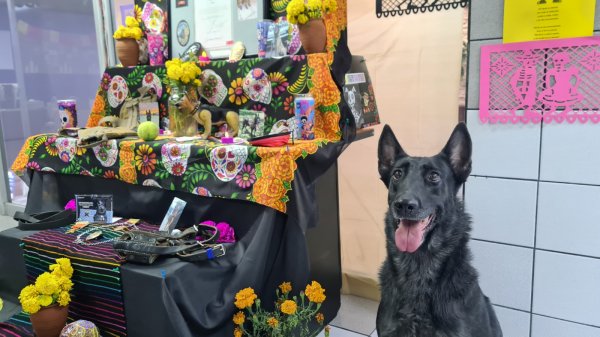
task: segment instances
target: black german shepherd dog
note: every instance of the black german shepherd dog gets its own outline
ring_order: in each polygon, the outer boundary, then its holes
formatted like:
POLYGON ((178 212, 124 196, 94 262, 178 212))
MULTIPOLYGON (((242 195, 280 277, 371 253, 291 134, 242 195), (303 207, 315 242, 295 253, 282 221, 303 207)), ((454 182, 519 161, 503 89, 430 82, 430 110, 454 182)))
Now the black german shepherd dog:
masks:
POLYGON ((405 153, 389 126, 385 126, 379 141, 378 154, 379 173, 388 190, 388 211, 385 218, 385 226, 387 257, 380 270, 381 302, 378 310, 376 326, 379 337, 502 337, 502 332, 491 304, 479 287, 477 272, 470 264, 471 254, 467 244, 470 237, 470 219, 457 195, 460 186, 465 182, 471 171, 471 140, 465 125, 461 123, 457 125, 442 152, 432 157, 411 157, 405 153))

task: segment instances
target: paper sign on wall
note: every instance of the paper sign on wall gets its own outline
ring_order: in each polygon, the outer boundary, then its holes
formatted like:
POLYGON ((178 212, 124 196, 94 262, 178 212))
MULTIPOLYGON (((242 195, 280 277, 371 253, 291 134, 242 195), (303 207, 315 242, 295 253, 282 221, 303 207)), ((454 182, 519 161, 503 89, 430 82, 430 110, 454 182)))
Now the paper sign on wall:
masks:
POLYGON ((581 37, 592 36, 593 32, 595 5, 595 0, 505 0, 503 42, 508 43, 563 38, 581 37))

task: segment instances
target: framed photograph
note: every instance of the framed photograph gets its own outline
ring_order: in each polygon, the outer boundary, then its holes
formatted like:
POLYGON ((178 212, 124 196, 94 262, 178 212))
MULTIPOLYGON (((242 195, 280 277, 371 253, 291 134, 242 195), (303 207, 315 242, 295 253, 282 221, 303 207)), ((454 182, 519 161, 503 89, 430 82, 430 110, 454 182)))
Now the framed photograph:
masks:
POLYGON ((76 209, 77 221, 86 221, 96 223, 113 223, 113 195, 76 195, 76 209))
POLYGON ((343 89, 344 98, 350 108, 355 119, 357 128, 366 128, 364 127, 375 125, 380 123, 378 111, 376 103, 373 85, 366 65, 366 60, 361 56, 353 56, 349 72, 345 76, 345 83, 343 89))
POLYGON ((157 125, 160 129, 160 118, 159 107, 158 102, 139 102, 139 123, 150 121, 157 125))
POLYGON ((169 208, 165 216, 162 221, 159 231, 170 233, 175 228, 184 209, 186 205, 186 202, 178 198, 174 198, 172 203, 169 208))
POLYGON ((249 139, 263 136, 264 132, 266 116, 264 112, 260 111, 249 110, 241 109, 239 112, 239 137, 245 139, 249 139))

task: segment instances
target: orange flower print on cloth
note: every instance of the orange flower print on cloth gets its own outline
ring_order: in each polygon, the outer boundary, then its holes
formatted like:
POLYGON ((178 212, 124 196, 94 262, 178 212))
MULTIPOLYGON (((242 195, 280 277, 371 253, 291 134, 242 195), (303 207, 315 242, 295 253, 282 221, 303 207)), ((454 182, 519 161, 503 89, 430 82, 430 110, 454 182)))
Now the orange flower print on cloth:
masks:
POLYGON ((93 127, 98 126, 99 121, 105 116, 105 108, 106 104, 103 91, 98 91, 95 98, 91 111, 90 115, 87 122, 86 127, 93 127))
POLYGON ((120 163, 119 174, 121 180, 129 183, 134 184, 137 182, 137 173, 135 167, 134 151, 135 147, 135 141, 124 141, 119 144, 120 147, 119 156, 120 163))
POLYGON ((341 98, 340 93, 331 76, 331 73, 326 58, 326 54, 308 54, 308 66, 314 70, 313 75, 309 78, 310 90, 310 94, 314 97, 316 106, 326 106, 339 103, 341 98))
POLYGON ((11 167, 11 169, 14 173, 18 175, 22 175, 25 173, 26 167, 30 157, 29 154, 31 145, 36 137, 32 136, 26 140, 11 167))
POLYGON ((245 104, 248 100, 248 98, 245 93, 243 87, 243 79, 241 78, 236 78, 238 79, 234 79, 231 83, 231 87, 228 90, 229 97, 229 101, 234 104, 239 105, 245 104))
POLYGON ((157 162, 156 158, 156 154, 150 146, 146 144, 142 144, 136 151, 135 160, 136 164, 136 168, 144 175, 148 175, 154 172, 156 163, 157 162))

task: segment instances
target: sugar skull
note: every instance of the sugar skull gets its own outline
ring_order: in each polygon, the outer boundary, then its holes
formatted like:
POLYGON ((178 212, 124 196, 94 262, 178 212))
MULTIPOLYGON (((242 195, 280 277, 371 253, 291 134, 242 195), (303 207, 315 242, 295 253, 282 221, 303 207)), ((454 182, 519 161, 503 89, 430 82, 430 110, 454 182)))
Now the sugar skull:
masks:
POLYGON ((212 69, 207 69, 202 72, 200 76, 200 80, 202 84, 199 88, 199 94, 208 101, 212 105, 220 106, 226 97, 227 95, 227 89, 223 83, 222 78, 216 73, 212 69))
POLYGON ((253 68, 248 74, 245 78, 243 83, 243 87, 244 91, 248 97, 252 100, 266 104, 270 104, 272 96, 272 91, 271 82, 267 73, 263 69, 257 68, 253 68))

